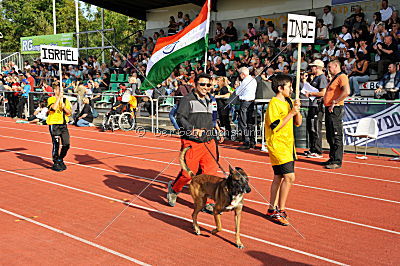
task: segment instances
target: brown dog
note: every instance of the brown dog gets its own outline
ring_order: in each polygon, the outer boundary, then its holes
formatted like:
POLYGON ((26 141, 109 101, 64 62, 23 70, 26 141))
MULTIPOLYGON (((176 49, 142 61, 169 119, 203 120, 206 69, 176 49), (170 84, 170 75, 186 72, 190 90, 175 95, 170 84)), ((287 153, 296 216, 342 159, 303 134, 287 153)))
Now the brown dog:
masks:
POLYGON ((192 214, 193 226, 196 234, 200 235, 200 229, 197 220, 198 213, 201 211, 206 204, 207 198, 212 198, 215 202, 215 206, 213 211, 216 227, 211 234, 215 234, 222 230, 221 219, 221 212, 235 210, 235 220, 236 244, 238 248, 245 248, 240 239, 240 228, 241 214, 243 206, 243 195, 250 192, 247 175, 243 169, 237 167, 233 169, 229 166, 230 173, 228 178, 223 178, 205 174, 195 175, 187 166, 185 160, 185 154, 191 147, 189 146, 182 150, 180 157, 180 163, 183 170, 187 171, 192 178, 190 185, 190 193, 194 201, 194 210, 192 214))

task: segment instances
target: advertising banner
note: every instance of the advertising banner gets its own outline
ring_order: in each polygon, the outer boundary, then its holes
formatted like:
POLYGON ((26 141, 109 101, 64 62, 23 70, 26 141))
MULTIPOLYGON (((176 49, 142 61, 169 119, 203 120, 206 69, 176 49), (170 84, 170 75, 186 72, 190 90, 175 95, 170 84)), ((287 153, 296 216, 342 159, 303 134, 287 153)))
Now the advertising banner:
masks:
MULTIPOLYGON (((388 148, 400 148, 400 104, 345 104, 344 124, 343 124, 345 135, 345 145, 354 145, 354 141, 357 146, 365 145, 367 139, 363 138, 352 138, 345 133, 355 133, 358 122, 362 118, 367 117, 376 119, 379 131, 378 140, 378 146, 388 148)), ((375 140, 369 139, 367 143, 370 147, 375 145, 375 140)))
POLYGON ((61 33, 63 34, 47 35, 36 36, 26 37, 21 37, 20 41, 21 43, 21 54, 36 54, 40 53, 40 45, 51 45, 62 46, 73 47, 73 33, 61 33))

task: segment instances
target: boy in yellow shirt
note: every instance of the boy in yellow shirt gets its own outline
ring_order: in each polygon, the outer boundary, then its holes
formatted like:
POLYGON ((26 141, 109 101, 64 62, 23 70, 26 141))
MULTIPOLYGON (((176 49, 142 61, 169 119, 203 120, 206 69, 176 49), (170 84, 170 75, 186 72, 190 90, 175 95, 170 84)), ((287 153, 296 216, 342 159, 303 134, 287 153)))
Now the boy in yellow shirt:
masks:
POLYGON ((270 158, 274 173, 274 179, 271 186, 270 205, 267 214, 267 219, 280 225, 287 226, 289 224, 285 210, 285 206, 290 188, 295 179, 294 168, 294 161, 296 157, 294 142, 293 124, 300 127, 302 121, 302 117, 300 113, 300 100, 296 100, 294 104, 290 97, 292 93, 292 77, 285 75, 278 75, 272 79, 272 88, 276 95, 269 103, 265 118, 265 126, 266 142, 268 149, 270 158))
POLYGON ((49 130, 51 135, 53 146, 52 153, 53 163, 52 170, 57 171, 62 171, 67 169, 63 161, 64 156, 65 157, 70 146, 70 138, 67 126, 71 112, 71 105, 70 101, 63 96, 63 92, 58 85, 53 85, 54 96, 48 98, 48 105, 49 113, 46 122, 49 126, 49 130), (61 143, 61 151, 60 148, 60 141, 61 143))

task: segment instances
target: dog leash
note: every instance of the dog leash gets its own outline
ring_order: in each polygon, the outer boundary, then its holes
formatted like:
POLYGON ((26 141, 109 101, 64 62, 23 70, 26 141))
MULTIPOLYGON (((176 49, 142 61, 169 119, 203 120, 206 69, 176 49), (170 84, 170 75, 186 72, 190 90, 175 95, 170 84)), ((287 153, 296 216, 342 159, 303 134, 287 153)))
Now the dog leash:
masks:
POLYGON ((103 230, 99 233, 97 235, 95 238, 96 239, 100 236, 117 220, 123 213, 127 208, 131 206, 134 201, 139 198, 142 193, 164 172, 178 157, 180 155, 178 155, 170 161, 166 167, 160 171, 160 173, 153 179, 148 184, 141 192, 133 197, 128 204, 125 203, 126 205, 124 209, 109 222, 103 230))

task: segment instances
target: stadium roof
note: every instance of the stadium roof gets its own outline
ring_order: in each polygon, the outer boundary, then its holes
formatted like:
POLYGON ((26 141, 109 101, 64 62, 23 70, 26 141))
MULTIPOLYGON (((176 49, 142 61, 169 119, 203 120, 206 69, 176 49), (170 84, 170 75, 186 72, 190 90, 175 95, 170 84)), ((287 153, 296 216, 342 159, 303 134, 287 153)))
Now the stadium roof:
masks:
MULTIPOLYGON (((204 4, 205 0, 117 0, 80 0, 82 1, 102 8, 110 10, 132 17, 142 20, 146 20, 146 13, 148 10, 167 7, 184 4, 188 4, 190 3, 201 6, 204 4)), ((215 2, 217 1, 213 1, 213 7, 215 7, 215 2)))

